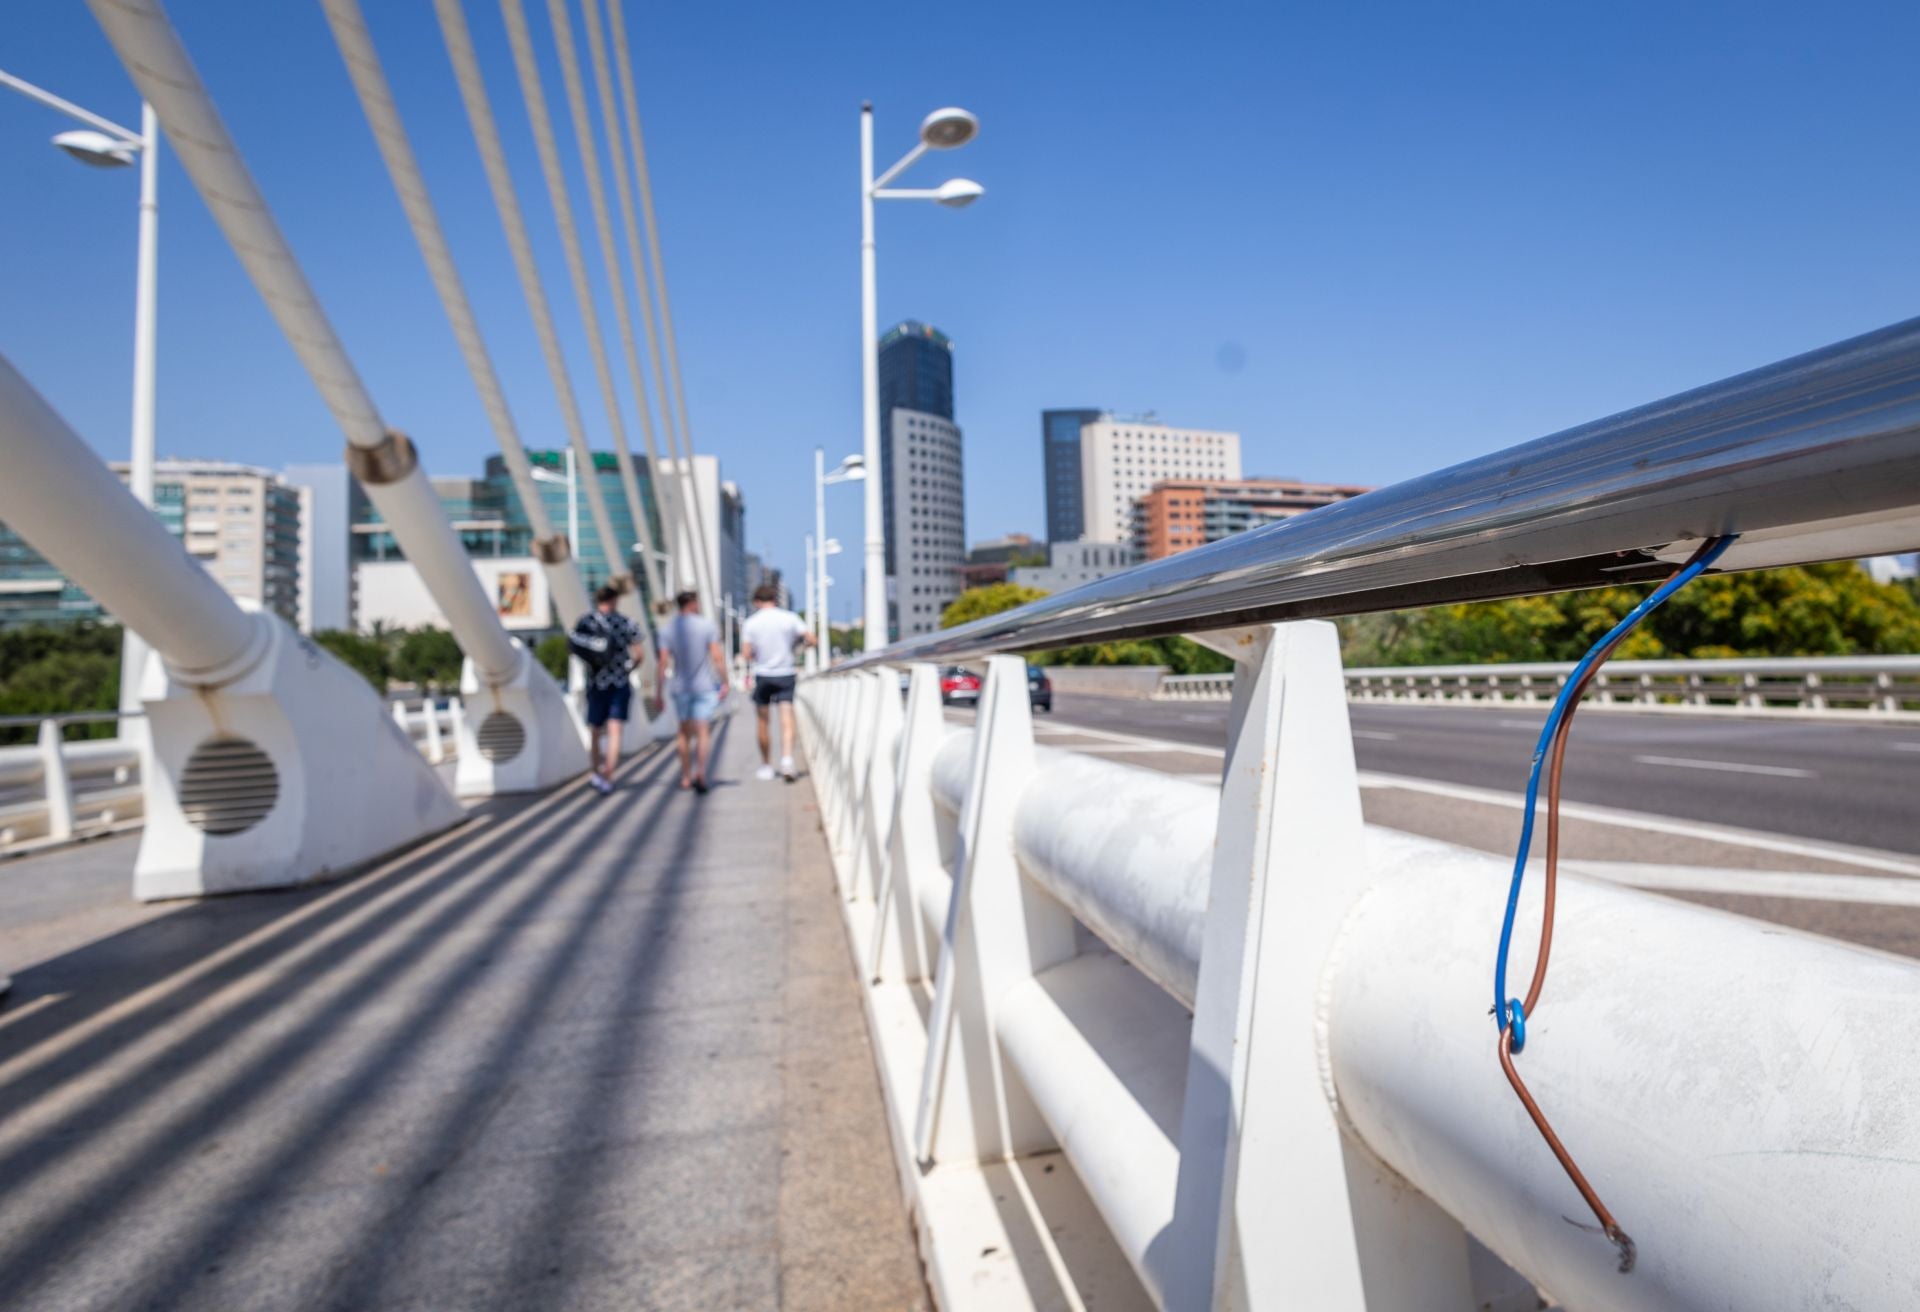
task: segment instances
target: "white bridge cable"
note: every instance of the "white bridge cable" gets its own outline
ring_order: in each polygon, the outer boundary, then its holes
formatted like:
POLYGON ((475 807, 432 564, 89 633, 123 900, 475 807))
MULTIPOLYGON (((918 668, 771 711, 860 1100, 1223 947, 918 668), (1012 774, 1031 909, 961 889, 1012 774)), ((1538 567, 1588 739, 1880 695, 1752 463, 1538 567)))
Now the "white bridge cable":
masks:
POLYGON ((654 551, 650 526, 639 492, 616 388, 580 242, 578 223, 570 202, 553 127, 524 10, 520 0, 500 0, 513 60, 530 122, 545 184, 555 215, 563 251, 587 337, 590 353, 607 415, 622 483, 640 540, 642 567, 652 596, 658 605, 666 596, 654 551))
MULTIPOLYGON (((434 0, 434 6, 464 105, 529 310, 575 456, 579 493, 587 502, 590 519, 612 569, 627 560, 629 548, 615 534, 587 440, 575 390, 559 342, 550 305, 533 253, 469 30, 459 0, 434 0)), ((648 629, 652 630, 652 618, 644 606, 638 608, 648 629)))
POLYGON ((634 179, 639 192, 650 257, 650 264, 672 385, 670 390, 675 420, 666 425, 671 443, 684 444, 681 469, 694 507, 693 519, 699 531, 699 541, 693 548, 704 556, 705 542, 712 541, 718 550, 718 537, 707 538, 704 509, 699 498, 693 462, 694 446, 687 418, 685 390, 659 238, 650 179, 638 109, 622 0, 608 0, 609 19, 633 160, 634 179))
MULTIPOLYGON (((685 577, 677 545, 680 540, 678 508, 666 494, 665 469, 659 458, 649 395, 635 343, 632 316, 624 288, 624 274, 614 243, 599 163, 599 147, 586 101, 566 0, 548 0, 548 11, 589 202, 634 397, 664 535, 677 573, 685 577)), ((625 181, 624 165, 616 148, 612 156, 617 187, 625 181)), ((710 609, 714 599, 703 571, 694 574, 694 585, 708 594, 710 609)), ((596 48, 599 44, 591 12, 586 15, 590 41, 596 48)), ((637 246, 632 249, 636 274, 640 271, 637 246)), ((597 78, 605 59, 603 55, 596 63, 597 78)), ((610 111, 610 102, 605 99, 602 78, 603 104, 610 111)))
POLYGON ((90 8, 144 98, 153 108, 189 177, 352 447, 366 452, 389 476, 380 480, 361 479, 407 555, 420 572, 461 645, 487 683, 499 683, 518 673, 523 658, 508 636, 408 444, 391 436, 306 278, 173 27, 156 0, 88 0, 90 8))
MULTIPOLYGON (((322 7, 413 234, 499 444, 537 543, 566 542, 556 533, 457 268, 357 0, 322 0, 322 7)), ((568 624, 591 606, 571 543, 565 560, 542 561, 556 608, 568 624)))

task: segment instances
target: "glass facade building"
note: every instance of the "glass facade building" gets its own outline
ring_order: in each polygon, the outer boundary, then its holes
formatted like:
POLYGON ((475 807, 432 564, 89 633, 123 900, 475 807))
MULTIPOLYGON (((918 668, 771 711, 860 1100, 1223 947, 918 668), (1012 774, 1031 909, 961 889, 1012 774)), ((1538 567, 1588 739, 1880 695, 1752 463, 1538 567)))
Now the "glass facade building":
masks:
POLYGON ((878 345, 878 379, 882 464, 882 503, 885 511, 886 571, 890 577, 897 573, 893 412, 903 410, 954 420, 953 355, 952 341, 934 327, 915 321, 904 321, 881 335, 878 345))
POLYGON ((1085 534, 1085 508, 1083 503, 1081 432, 1083 424, 1098 421, 1104 412, 1096 409, 1062 409, 1042 411, 1046 536, 1049 543, 1073 542, 1085 534))

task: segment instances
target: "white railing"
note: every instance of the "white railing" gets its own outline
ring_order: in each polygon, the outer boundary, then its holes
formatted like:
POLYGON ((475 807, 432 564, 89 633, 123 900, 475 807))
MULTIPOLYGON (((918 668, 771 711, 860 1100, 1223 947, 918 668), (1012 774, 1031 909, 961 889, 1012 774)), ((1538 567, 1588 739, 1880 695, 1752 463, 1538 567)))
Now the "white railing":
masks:
POLYGON ((65 742, 63 728, 69 724, 112 722, 140 715, 105 712, 47 716, 0 716, 0 725, 14 727, 36 726, 36 744, 0 748, 0 856, 109 832, 139 817, 143 811, 142 787, 138 781, 141 752, 137 743, 115 738, 65 742))
MULTIPOLYGON (((1615 660, 1600 669, 1588 691, 1584 705, 1643 711, 1857 716, 1879 719, 1920 719, 1920 655, 1676 660, 1615 660)), ((1562 688, 1574 662, 1354 668, 1344 672, 1351 701, 1475 705, 1549 704, 1562 688)), ((1232 674, 1164 675, 1152 695, 1158 700, 1227 700, 1232 692, 1232 674)))
MULTIPOLYGON (((35 745, 0 747, 0 855, 15 854, 115 831, 140 821, 145 812, 140 743, 116 738, 65 742, 62 727, 69 724, 109 722, 143 716, 138 711, 70 713, 44 717, 22 716, 0 717, 0 726, 37 726, 35 745)), ((392 716, 431 764, 455 760, 463 705, 455 697, 429 715, 424 700, 392 702, 392 716)))
MULTIPOLYGON (((1509 865, 1497 858, 1364 825, 1333 626, 1302 621, 1207 636, 1237 658, 1232 743, 1218 787, 1034 746, 1022 660, 993 656, 973 731, 943 722, 935 666, 915 665, 904 709, 895 673, 882 665, 806 681, 801 692, 814 785, 856 951, 896 1144, 937 1299, 943 1308, 1050 1305, 1418 1310, 1538 1307, 1541 1294, 1570 1309, 1915 1305, 1920 1285, 1920 1193, 1907 1177, 1920 1154, 1920 965, 1648 894, 1562 876, 1554 978, 1521 1062, 1531 1088, 1639 1248, 1627 1274, 1500 1075, 1488 987, 1509 865)), ((1540 905, 1522 899, 1522 944, 1540 905)))

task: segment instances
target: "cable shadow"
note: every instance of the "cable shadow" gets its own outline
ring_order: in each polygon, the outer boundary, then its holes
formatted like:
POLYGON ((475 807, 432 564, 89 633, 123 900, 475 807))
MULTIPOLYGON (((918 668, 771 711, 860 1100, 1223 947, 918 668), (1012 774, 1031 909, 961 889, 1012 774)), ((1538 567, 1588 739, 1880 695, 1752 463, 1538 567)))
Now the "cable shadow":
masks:
MULTIPOLYGON (((128 1044, 165 1018, 190 1014, 243 971, 278 967, 346 913, 377 910, 331 945, 322 966, 276 990, 258 989, 239 1004, 200 1020, 184 1041, 169 1046, 149 1066, 122 1073, 76 1109, 63 1109, 54 1129, 35 1135, 5 1155, 0 1171, 17 1199, 26 1179, 59 1165, 62 1158, 217 1062, 229 1045, 258 1035, 264 1048, 210 1089, 189 1089, 190 1106, 116 1163, 66 1207, 50 1207, 15 1232, 0 1257, 0 1287, 23 1290, 78 1253, 118 1215, 165 1183, 170 1171, 218 1132, 275 1092, 316 1045, 385 997, 421 957, 479 907, 511 894, 529 872, 507 856, 567 823, 583 819, 559 848, 542 850, 550 869, 514 899, 520 909, 536 903, 574 872, 574 860, 631 811, 612 807, 592 816, 597 797, 584 792, 556 803, 523 829, 492 834, 474 847, 455 846, 439 857, 447 866, 408 885, 409 864, 379 877, 392 900, 345 899, 298 923, 310 931, 294 944, 278 932, 186 989, 188 998, 168 997, 159 1019, 138 1008, 109 1027, 128 1044), (301 995, 344 978, 349 982, 313 1014, 285 1029, 272 1026, 301 995)), ((446 976, 464 982, 522 923, 508 916, 446 976)), ((115 1053, 96 1035, 82 1046, 103 1061, 115 1053)), ((657 758, 632 767, 636 775, 660 768, 657 758)), ((245 1221, 225 1217, 229 1231, 245 1221)))

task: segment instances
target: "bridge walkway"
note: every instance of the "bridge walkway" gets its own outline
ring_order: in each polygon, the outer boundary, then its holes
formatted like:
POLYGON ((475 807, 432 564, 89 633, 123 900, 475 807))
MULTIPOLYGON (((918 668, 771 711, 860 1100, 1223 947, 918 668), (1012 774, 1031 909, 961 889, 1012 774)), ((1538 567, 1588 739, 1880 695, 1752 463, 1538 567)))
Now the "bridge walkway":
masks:
POLYGON ((62 878, 84 891, 132 853, 127 838, 0 866, 0 939, 0 958, 16 979, 0 1031, 0 1283, 14 1308, 904 1308, 925 1299, 810 788, 755 782, 751 720, 724 721, 711 794, 681 793, 669 752, 629 762, 611 799, 579 787, 481 808, 457 831, 343 883, 136 911, 103 936, 73 933, 110 913, 63 905, 62 878))

